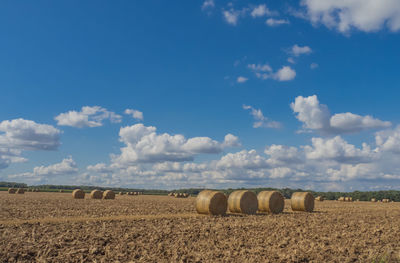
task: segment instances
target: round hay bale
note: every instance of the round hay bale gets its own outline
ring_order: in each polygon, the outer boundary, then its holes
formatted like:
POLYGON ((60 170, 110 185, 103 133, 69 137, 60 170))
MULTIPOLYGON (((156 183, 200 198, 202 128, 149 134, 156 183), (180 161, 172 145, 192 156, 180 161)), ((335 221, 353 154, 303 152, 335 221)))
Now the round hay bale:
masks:
POLYGON ((196 199, 196 209, 199 214, 221 215, 222 215, 226 214, 227 208, 227 198, 223 193, 216 191, 207 190, 203 190, 203 191, 199 193, 196 199))
POLYGON ((115 193, 111 190, 107 190, 105 191, 104 191, 103 195, 103 199, 115 199, 115 193))
POLYGON ((353 202, 352 197, 345 197, 345 201, 348 202, 352 202, 352 200, 353 202))
POLYGON ((308 192, 296 192, 292 194, 291 201, 291 207, 293 211, 301 211, 312 212, 314 208, 314 198, 312 194, 308 192))
POLYGON ((62 190, 59 190, 60 193, 64 193, 64 190, 60 189, 62 190))
POLYGON ((184 196, 182 197, 187 198, 190 196, 188 193, 184 193, 184 196))
POLYGON ((119 192, 119 195, 123 195, 124 193, 123 192, 119 192))
POLYGON ((17 190, 18 189, 13 188, 9 188, 8 191, 9 194, 15 194, 17 190))
POLYGON ((319 196, 314 199, 317 201, 322 201, 320 202, 324 201, 324 197, 323 196, 319 196))
POLYGON ((22 188, 18 188, 16 191, 17 194, 24 194, 25 192, 26 191, 22 188))
POLYGON ((338 201, 345 201, 345 197, 339 197, 338 201))
POLYGON ((85 197, 85 192, 83 190, 79 189, 75 189, 72 193, 73 198, 76 199, 84 199, 85 197))
POLYGON ((371 201, 372 202, 377 202, 376 198, 372 198, 371 201))
POLYGON ((277 214, 282 212, 284 208, 284 199, 281 193, 277 191, 262 191, 257 195, 258 203, 258 210, 263 212, 267 212, 277 214))
POLYGON ((258 208, 258 202, 256 194, 254 192, 246 190, 238 190, 240 191, 235 191, 230 194, 228 200, 228 207, 230 212, 237 213, 250 214, 254 214, 257 212, 258 208))
POLYGON ((389 203, 391 201, 388 199, 382 199, 382 202, 385 203, 389 203))
POLYGON ((95 189, 96 190, 92 190, 90 194, 90 198, 93 199, 102 199, 103 195, 103 192, 99 190, 95 189))

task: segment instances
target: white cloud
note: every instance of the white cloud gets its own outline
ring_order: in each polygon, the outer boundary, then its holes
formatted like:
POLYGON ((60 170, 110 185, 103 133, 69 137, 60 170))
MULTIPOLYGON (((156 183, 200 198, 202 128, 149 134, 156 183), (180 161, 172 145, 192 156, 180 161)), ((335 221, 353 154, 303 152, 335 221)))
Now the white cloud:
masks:
POLYGON ((272 27, 288 24, 290 24, 289 20, 283 19, 278 19, 271 18, 267 19, 265 23, 269 26, 272 27))
POLYGON ((0 148, 5 148, 27 150, 56 150, 60 144, 60 137, 61 131, 50 125, 44 124, 39 124, 33 121, 19 118, 21 119, 7 120, 0 122, 0 148))
POLYGON ((214 8, 215 6, 214 0, 205 0, 202 5, 202 10, 205 10, 214 8))
POLYGON ((382 29, 386 27, 393 32, 400 30, 400 1, 396 0, 312 0, 302 0, 300 4, 306 8, 306 12, 305 16, 314 24, 321 23, 329 28, 334 28, 341 32, 345 33, 349 32, 352 28, 366 32, 374 32, 382 29))
POLYGON ((304 97, 300 96, 296 97, 295 102, 290 104, 292 109, 296 114, 296 118, 303 123, 303 128, 306 130, 315 130, 324 133, 331 134, 352 133, 364 130, 390 127, 391 123, 387 121, 383 121, 374 118, 368 115, 366 116, 362 116, 351 113, 341 113, 331 116, 331 115, 327 106, 319 103, 317 96, 313 95, 314 96, 304 97))
POLYGON ((320 66, 316 63, 311 63, 310 66, 311 69, 315 69, 319 67, 320 66))
POLYGON ((271 72, 272 70, 272 68, 267 64, 250 64, 249 63, 248 68, 254 71, 261 72, 271 72))
POLYGON ((85 168, 89 171, 92 171, 100 173, 109 173, 113 171, 114 171, 114 169, 108 166, 104 163, 99 163, 95 165, 90 165, 85 168))
POLYGON ((254 120, 253 127, 254 128, 279 128, 282 126, 281 123, 275 121, 271 121, 266 117, 265 117, 260 109, 256 109, 251 106, 245 105, 243 105, 243 109, 248 110, 250 110, 250 114, 252 115, 254 120))
POLYGON ((240 75, 237 79, 237 82, 240 83, 245 83, 248 79, 248 78, 241 76, 240 75))
POLYGON ((102 120, 109 119, 112 123, 117 123, 121 122, 122 117, 119 115, 104 108, 97 106, 83 106, 80 112, 74 111, 69 111, 65 113, 62 113, 55 117, 58 125, 63 126, 68 126, 80 128, 87 127, 99 127, 103 125, 102 120))
POLYGON ((400 154, 400 126, 397 126, 395 129, 391 130, 387 130, 381 131, 376 133, 375 138, 376 143, 381 151, 387 151, 392 152, 398 154, 400 154))
POLYGON ((201 154, 220 153, 225 147, 229 147, 237 145, 238 141, 237 137, 230 134, 227 135, 224 142, 220 143, 208 137, 197 137, 186 139, 182 134, 172 135, 166 133, 162 134, 156 134, 156 128, 151 126, 147 127, 142 124, 131 125, 120 129, 120 141, 126 144, 126 147, 121 148, 121 154, 117 156, 113 156, 113 162, 122 164, 143 163, 150 163, 170 161, 180 162, 193 160, 194 156, 197 154, 201 154))
POLYGON ((231 9, 229 10, 224 10, 222 11, 225 21, 229 24, 235 26, 237 25, 239 16, 241 15, 241 12, 237 10, 231 9))
POLYGON ((284 66, 276 72, 273 76, 273 78, 279 81, 288 81, 293 80, 296 76, 296 71, 289 66, 284 66))
POLYGON ((252 70, 255 74, 257 78, 265 80, 266 79, 272 79, 280 81, 287 81, 291 80, 295 78, 296 74, 295 70, 293 69, 289 66, 284 66, 276 72, 273 72, 273 69, 267 64, 248 64, 248 68, 252 70))
POLYGON ((253 18, 265 16, 272 15, 274 15, 274 12, 271 12, 267 7, 265 4, 261 4, 261 5, 254 7, 250 14, 253 18))
POLYGON ((72 157, 67 158, 62 160, 62 162, 47 166, 42 166, 34 167, 33 172, 29 172, 17 174, 9 175, 8 178, 20 178, 27 181, 34 182, 45 182, 47 179, 47 177, 61 176, 70 175, 77 173, 78 169, 76 164, 72 157))
POLYGON ((222 157, 217 163, 217 167, 220 169, 229 169, 233 168, 248 169, 255 169, 264 168, 268 167, 268 165, 265 158, 258 155, 256 151, 255 150, 245 151, 247 150, 242 150, 242 151, 234 153, 229 153, 222 157))
POLYGON ((295 64, 295 62, 293 58, 291 57, 290 56, 287 60, 289 63, 294 64, 295 64))
POLYGON ((138 120, 143 120, 143 113, 140 111, 132 109, 126 109, 124 112, 125 114, 130 115, 135 119, 138 120))
POLYGON ((300 46, 296 44, 291 48, 291 51, 289 52, 295 56, 299 56, 303 54, 309 54, 313 51, 312 50, 309 46, 300 46))
POLYGON ((358 149, 353 145, 348 143, 339 136, 335 136, 337 137, 327 139, 321 138, 312 138, 312 146, 305 146, 304 148, 306 155, 307 159, 318 160, 332 160, 336 161, 340 163, 364 163, 371 162, 375 155, 368 145, 364 143, 362 149, 358 149))

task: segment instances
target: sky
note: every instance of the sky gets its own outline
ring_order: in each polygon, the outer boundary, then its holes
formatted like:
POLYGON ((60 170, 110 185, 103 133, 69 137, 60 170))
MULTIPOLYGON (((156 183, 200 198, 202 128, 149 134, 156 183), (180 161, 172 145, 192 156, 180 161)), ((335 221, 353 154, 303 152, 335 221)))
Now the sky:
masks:
POLYGON ((231 1, 215 0, 172 1, 21 1, 1 1, 0 9, 0 181, 24 182, 30 185, 51 184, 114 186, 155 189, 253 187, 303 188, 319 191, 400 190, 400 119, 399 114, 400 2, 396 0, 340 0, 231 1))

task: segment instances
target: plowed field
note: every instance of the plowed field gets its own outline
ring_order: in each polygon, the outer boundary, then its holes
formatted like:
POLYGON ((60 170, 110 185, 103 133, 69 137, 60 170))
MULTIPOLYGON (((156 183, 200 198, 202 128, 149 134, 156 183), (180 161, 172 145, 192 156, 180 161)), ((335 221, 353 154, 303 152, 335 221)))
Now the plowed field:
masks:
POLYGON ((0 192, 0 262, 248 262, 400 262, 400 203, 341 202, 333 201, 316 202, 315 213, 291 212, 290 201, 286 201, 284 213, 278 215, 260 214, 251 216, 229 215, 222 217, 199 216, 194 209, 195 198, 179 199, 171 197, 145 196, 117 196, 115 200, 74 200, 68 193, 26 193, 22 195, 11 195, 5 192, 0 192))

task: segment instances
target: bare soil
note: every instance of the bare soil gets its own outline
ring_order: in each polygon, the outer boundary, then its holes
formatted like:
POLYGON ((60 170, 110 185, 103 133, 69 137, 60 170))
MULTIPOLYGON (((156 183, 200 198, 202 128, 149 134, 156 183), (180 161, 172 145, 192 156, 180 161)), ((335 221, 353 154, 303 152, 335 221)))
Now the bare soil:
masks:
POLYGON ((332 201, 316 202, 314 213, 292 212, 290 208, 290 201, 286 200, 284 213, 276 215, 262 214, 247 216, 230 214, 224 217, 212 217, 197 214, 194 206, 195 198, 180 199, 171 197, 149 196, 117 196, 115 200, 93 200, 89 199, 75 200, 68 193, 26 193, 22 195, 13 195, 0 191, 0 262, 248 262, 383 262, 400 262, 400 203, 342 202, 332 201))

